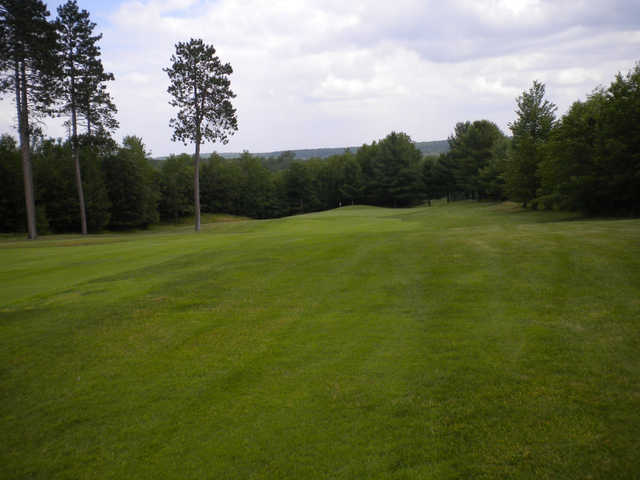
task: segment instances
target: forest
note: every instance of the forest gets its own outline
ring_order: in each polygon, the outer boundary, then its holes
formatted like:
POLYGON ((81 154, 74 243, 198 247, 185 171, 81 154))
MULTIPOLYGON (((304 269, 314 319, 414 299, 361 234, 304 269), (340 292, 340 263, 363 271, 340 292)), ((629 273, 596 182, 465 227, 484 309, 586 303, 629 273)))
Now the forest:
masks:
MULTIPOLYGON (((545 98, 545 85, 537 81, 516 99, 515 117, 505 134, 489 119, 459 122, 454 126, 445 154, 424 154, 406 133, 392 132, 381 140, 325 158, 297 159, 289 151, 268 159, 246 153, 231 159, 214 154, 199 163, 199 145, 204 139, 198 138, 195 158, 188 154, 173 155, 162 161, 152 160, 142 138, 130 134, 119 144, 114 140, 116 108, 105 85, 115 77, 103 71, 95 26, 73 0, 58 8, 58 19, 49 23, 44 5, 37 1, 25 2, 37 10, 41 22, 35 31, 39 39, 55 37, 49 52, 31 50, 10 16, 17 3, 4 0, 0 18, 3 48, 0 54, 0 65, 3 75, 2 92, 12 92, 18 100, 19 141, 7 132, 0 138, 0 232, 27 232, 31 195, 35 210, 34 215, 38 233, 78 232, 145 228, 157 222, 173 222, 194 213, 194 173, 199 173, 197 199, 203 212, 225 213, 256 218, 271 218, 336 208, 352 204, 398 207, 414 206, 435 199, 492 201, 513 200, 529 208, 578 211, 588 215, 640 215, 640 63, 626 74, 617 74, 609 86, 596 88, 584 101, 576 101, 560 119, 553 102, 545 98), (28 124, 28 117, 51 115, 51 111, 68 118, 69 138, 47 138, 34 122, 28 124), (84 45, 83 49, 64 48, 65 43, 84 45), (57 98, 49 98, 42 92, 55 93, 57 98)), ((235 129, 235 112, 228 103, 229 119, 235 129)))

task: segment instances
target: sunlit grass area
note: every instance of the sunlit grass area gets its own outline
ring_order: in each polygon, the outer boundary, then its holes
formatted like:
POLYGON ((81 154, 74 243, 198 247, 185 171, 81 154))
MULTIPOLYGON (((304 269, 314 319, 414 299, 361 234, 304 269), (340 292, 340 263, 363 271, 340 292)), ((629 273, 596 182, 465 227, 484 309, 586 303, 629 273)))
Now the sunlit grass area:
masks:
POLYGON ((0 478, 176 478, 344 478, 637 478, 640 472, 640 220, 587 220, 564 213, 523 211, 513 204, 460 203, 410 209, 387 209, 359 206, 275 220, 208 221, 197 235, 187 225, 139 233, 44 237, 34 242, 8 238, 0 239, 0 478))

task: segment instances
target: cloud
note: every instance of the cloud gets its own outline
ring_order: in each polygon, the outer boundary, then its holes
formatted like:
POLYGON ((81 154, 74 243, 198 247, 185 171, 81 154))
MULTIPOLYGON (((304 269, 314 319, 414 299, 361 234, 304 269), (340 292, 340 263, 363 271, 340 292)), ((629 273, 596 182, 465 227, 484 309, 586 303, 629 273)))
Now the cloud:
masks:
MULTIPOLYGON (((617 72, 631 69, 640 50, 640 5, 635 1, 464 0, 440 1, 398 0, 391 2, 328 0, 287 1, 283 0, 123 0, 113 7, 99 1, 104 65, 117 76, 110 88, 119 109, 120 134, 139 134, 156 155, 192 150, 170 142, 169 118, 175 113, 168 104, 168 80, 162 69, 167 66, 176 42, 198 37, 215 46, 221 59, 232 64, 234 72, 231 78, 240 129, 227 146, 205 145, 204 150, 261 151, 302 147, 357 145, 383 137, 392 130, 404 130, 417 140, 445 139, 458 121, 488 118, 504 129, 514 116, 515 98, 536 79, 546 83, 548 97, 564 112, 573 101, 584 97, 600 84, 608 84, 617 72)), ((7 132, 14 107, 6 100, 0 119, 0 128, 7 132)), ((49 132, 65 132, 52 121, 49 132)))

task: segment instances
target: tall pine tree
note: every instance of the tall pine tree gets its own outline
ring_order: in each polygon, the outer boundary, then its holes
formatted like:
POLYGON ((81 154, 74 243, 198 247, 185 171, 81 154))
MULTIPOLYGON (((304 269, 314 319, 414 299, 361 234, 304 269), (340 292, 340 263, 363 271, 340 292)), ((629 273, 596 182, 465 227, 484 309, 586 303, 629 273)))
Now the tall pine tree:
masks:
POLYGON ((228 143, 228 135, 233 134, 237 129, 236 111, 230 101, 236 95, 231 91, 229 75, 233 72, 230 63, 222 64, 213 46, 205 44, 201 39, 192 39, 188 42, 179 42, 176 46, 176 52, 171 58, 172 66, 163 70, 168 74, 170 82, 168 90, 172 97, 170 105, 179 109, 177 116, 169 121, 174 130, 173 141, 182 141, 185 145, 189 142, 195 143, 194 166, 194 176, 195 230, 200 231, 200 205, 199 182, 200 147, 205 141, 228 143))
POLYGON ((80 164, 78 137, 78 129, 79 117, 85 117, 88 133, 91 133, 91 125, 107 126, 107 130, 118 125, 113 116, 115 109, 104 84, 108 80, 113 80, 113 74, 105 74, 100 57, 100 50, 97 43, 103 35, 92 35, 96 24, 90 21, 88 11, 79 9, 76 0, 69 0, 58 8, 58 17, 56 24, 59 41, 59 59, 62 70, 61 92, 63 103, 59 113, 69 116, 70 120, 72 155, 75 168, 76 183, 79 200, 82 235, 87 233, 87 225, 86 210, 80 164))
POLYGON ((28 235, 31 240, 37 238, 35 199, 33 180, 30 144, 31 135, 34 130, 34 122, 39 116, 51 113, 56 94, 57 64, 54 53, 56 49, 56 30, 47 20, 49 13, 44 3, 39 0, 0 0, 0 95, 10 91, 15 94, 19 137, 23 170, 28 235))

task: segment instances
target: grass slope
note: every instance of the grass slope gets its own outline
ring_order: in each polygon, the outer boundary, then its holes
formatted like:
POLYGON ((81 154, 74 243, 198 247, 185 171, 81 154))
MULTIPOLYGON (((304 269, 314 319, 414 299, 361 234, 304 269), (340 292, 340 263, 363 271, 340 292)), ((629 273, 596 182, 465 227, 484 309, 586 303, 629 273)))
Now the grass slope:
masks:
POLYGON ((198 235, 186 227, 157 232, 119 235, 46 237, 35 242, 3 240, 0 247, 0 478, 164 478, 187 479, 216 478, 403 478, 638 478, 640 442, 640 228, 639 220, 580 220, 549 213, 523 212, 510 205, 459 204, 402 210, 356 207, 271 221, 244 221, 210 224, 198 235))

